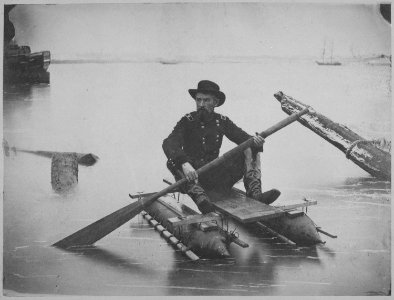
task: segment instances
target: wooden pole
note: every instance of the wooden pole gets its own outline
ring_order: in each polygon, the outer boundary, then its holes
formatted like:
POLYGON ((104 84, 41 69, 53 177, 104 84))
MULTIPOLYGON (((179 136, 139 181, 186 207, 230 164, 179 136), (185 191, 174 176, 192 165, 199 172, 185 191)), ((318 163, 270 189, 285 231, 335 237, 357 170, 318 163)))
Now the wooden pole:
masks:
POLYGON ((75 154, 77 159, 78 164, 85 166, 91 166, 95 164, 98 161, 99 157, 91 153, 84 153, 66 152, 46 151, 37 150, 39 151, 28 150, 15 148, 14 147, 15 151, 33 154, 49 158, 53 158, 55 155, 64 154, 64 155, 69 154, 75 154))
POLYGON ((256 222, 255 224, 259 227, 267 231, 271 234, 278 238, 284 242, 292 246, 296 246, 296 243, 292 241, 286 237, 282 235, 265 225, 260 222, 256 222))
POLYGON ((316 227, 316 230, 321 233, 329 237, 333 238, 337 238, 337 236, 329 233, 323 230, 319 227, 316 227))
MULTIPOLYGON (((64 248, 86 245, 91 245, 122 225, 131 219, 143 210, 145 206, 148 206, 162 196, 175 190, 187 182, 187 178, 184 178, 156 193, 154 195, 143 198, 120 209, 85 227, 78 231, 55 243, 53 246, 64 248)), ((252 137, 226 153, 205 165, 196 171, 198 175, 200 175, 219 165, 253 145, 254 141, 253 137, 252 137)), ((268 129, 260 133, 261 136, 265 138, 295 121, 301 116, 309 112, 309 108, 306 108, 301 111, 291 115, 268 129)))
POLYGON ((78 181, 78 166, 77 157, 75 153, 57 153, 53 155, 51 165, 51 184, 53 189, 57 192, 63 192, 68 190, 72 188, 77 185, 78 181))
POLYGON ((199 260, 199 258, 195 253, 190 250, 181 242, 171 233, 168 231, 161 225, 151 216, 146 212, 144 211, 143 210, 142 214, 145 219, 160 233, 173 245, 176 247, 190 259, 194 261, 199 260))

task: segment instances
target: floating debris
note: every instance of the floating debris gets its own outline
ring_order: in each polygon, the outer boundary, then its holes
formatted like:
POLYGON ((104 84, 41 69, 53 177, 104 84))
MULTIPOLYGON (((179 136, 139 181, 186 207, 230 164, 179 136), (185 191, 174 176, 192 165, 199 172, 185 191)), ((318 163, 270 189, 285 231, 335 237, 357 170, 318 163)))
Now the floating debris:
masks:
MULTIPOLYGON (((346 154, 346 157, 352 161, 361 168, 373 176, 382 179, 387 180, 391 180, 391 154, 377 147, 377 144, 384 146, 384 142, 374 141, 367 140, 355 133, 344 125, 336 123, 319 113, 315 112, 314 114, 308 114, 298 118, 300 123, 314 132, 346 154)), ((282 110, 288 114, 292 114, 304 109, 307 105, 281 92, 277 92, 274 96, 281 104, 282 110)))

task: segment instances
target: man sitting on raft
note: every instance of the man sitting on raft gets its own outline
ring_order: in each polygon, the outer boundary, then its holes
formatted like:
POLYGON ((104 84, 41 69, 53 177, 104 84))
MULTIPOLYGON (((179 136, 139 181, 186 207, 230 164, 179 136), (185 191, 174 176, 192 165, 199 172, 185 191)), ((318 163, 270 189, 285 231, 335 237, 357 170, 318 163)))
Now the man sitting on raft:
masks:
POLYGON ((201 212, 205 214, 215 210, 205 190, 212 190, 224 192, 229 191, 236 182, 243 178, 247 196, 266 204, 272 204, 279 196, 281 192, 275 189, 262 193, 261 185, 260 152, 263 152, 264 138, 258 135, 253 136, 254 145, 228 162, 198 177, 196 170, 218 157, 224 134, 230 140, 238 145, 252 137, 237 126, 227 117, 214 112, 215 108, 221 106, 225 101, 225 95, 216 83, 208 80, 203 80, 198 83, 197 89, 189 89, 189 93, 196 103, 196 110, 183 116, 174 128, 172 132, 163 142, 163 149, 168 159, 167 166, 177 181, 186 176, 188 181, 184 188, 184 192, 188 194, 196 204, 201 212))

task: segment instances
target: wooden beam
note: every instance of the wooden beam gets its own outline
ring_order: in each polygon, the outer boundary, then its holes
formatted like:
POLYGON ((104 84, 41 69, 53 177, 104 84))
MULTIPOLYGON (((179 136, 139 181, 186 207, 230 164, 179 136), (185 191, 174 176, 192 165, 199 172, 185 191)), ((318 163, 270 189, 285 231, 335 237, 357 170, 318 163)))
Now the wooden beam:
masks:
MULTIPOLYGON (((312 114, 305 115, 298 119, 300 123, 321 137, 344 153, 348 159, 373 176, 379 178, 386 180, 391 180, 391 154, 375 146, 372 142, 365 139, 344 125, 335 122, 316 111, 312 114)), ((277 92, 274 96, 281 104, 281 107, 284 112, 291 115, 309 106, 281 92, 277 92)))
POLYGON ((295 209, 305 207, 312 205, 317 205, 317 201, 309 201, 309 200, 303 203, 294 204, 290 205, 278 206, 274 206, 277 208, 286 211, 294 210, 295 209))
POLYGON ((156 193, 154 192, 150 192, 152 193, 143 193, 133 194, 129 194, 129 197, 132 199, 138 199, 143 197, 147 197, 152 195, 156 193))
POLYGON ((290 245, 294 246, 297 244, 294 242, 282 235, 270 228, 260 222, 256 222, 256 225, 261 228, 267 231, 271 234, 275 236, 286 243, 290 245))
POLYGON ((316 227, 316 230, 321 233, 332 238, 337 238, 337 235, 334 235, 327 232, 323 230, 319 227, 316 227))
POLYGON ((172 226, 180 226, 206 222, 215 221, 221 221, 222 217, 218 214, 213 212, 210 213, 201 215, 201 214, 191 216, 187 216, 187 217, 182 219, 178 217, 176 217, 168 219, 172 226))

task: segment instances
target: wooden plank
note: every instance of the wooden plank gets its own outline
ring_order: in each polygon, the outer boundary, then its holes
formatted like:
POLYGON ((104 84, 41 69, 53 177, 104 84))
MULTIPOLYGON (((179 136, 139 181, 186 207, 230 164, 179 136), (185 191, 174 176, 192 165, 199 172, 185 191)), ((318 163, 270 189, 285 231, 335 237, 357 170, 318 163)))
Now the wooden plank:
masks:
POLYGON ((274 230, 260 222, 256 222, 256 225, 261 228, 267 231, 271 234, 275 236, 286 243, 295 247, 296 243, 284 236, 280 234, 274 230))
POLYGON ((231 191, 228 195, 223 195, 209 191, 209 195, 215 208, 223 214, 228 215, 237 220, 243 223, 248 223, 255 222, 259 220, 264 220, 276 217, 285 214, 285 211, 272 206, 267 205, 246 196, 236 191, 231 191))
POLYGON ((152 193, 143 193, 133 194, 129 194, 129 197, 132 199, 136 199, 150 196, 155 194, 155 192, 150 192, 152 193))
POLYGON ((275 207, 285 211, 290 211, 299 208, 306 207, 312 205, 317 205, 317 201, 309 201, 309 200, 303 203, 294 204, 290 205, 281 206, 277 206, 275 207))
POLYGON ((169 222, 174 226, 180 226, 198 223, 213 221, 219 221, 221 220, 221 216, 219 214, 215 213, 210 213, 206 214, 200 214, 191 216, 187 216, 187 217, 182 219, 178 217, 168 219, 169 222))
POLYGON ((220 223, 216 222, 206 222, 204 223, 199 223, 198 227, 201 231, 206 232, 216 228, 218 228, 220 223))
POLYGON ((287 216, 292 219, 302 216, 305 214, 303 211, 299 211, 294 210, 290 211, 287 211, 287 216))

